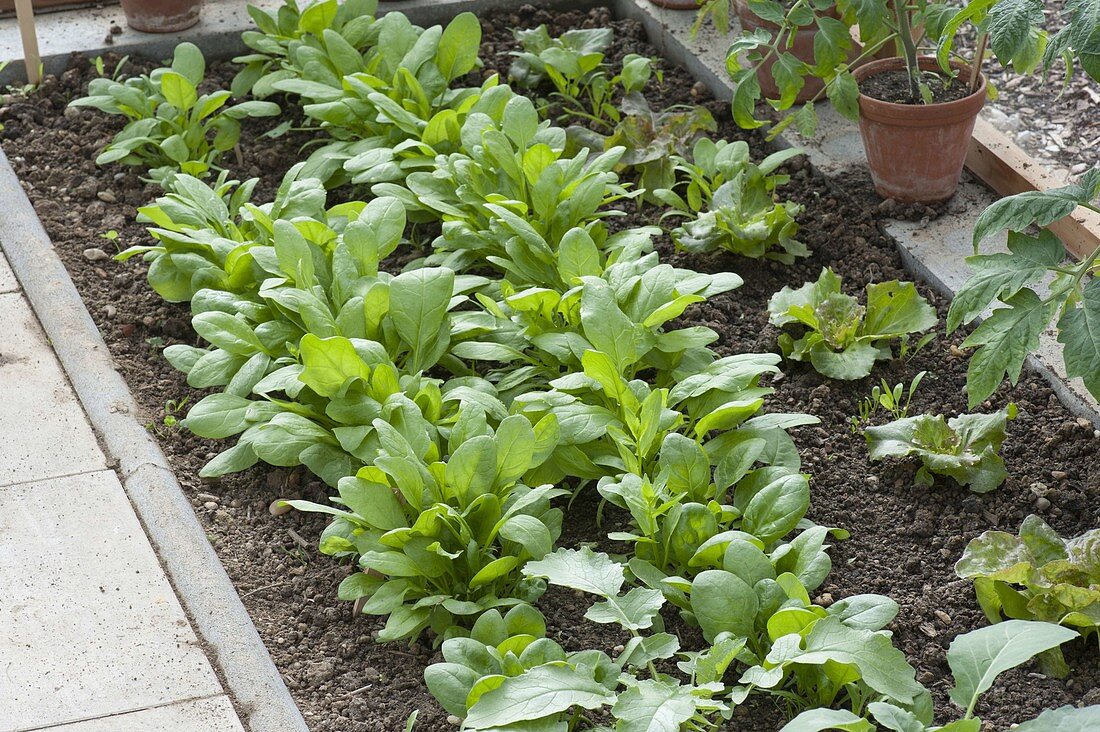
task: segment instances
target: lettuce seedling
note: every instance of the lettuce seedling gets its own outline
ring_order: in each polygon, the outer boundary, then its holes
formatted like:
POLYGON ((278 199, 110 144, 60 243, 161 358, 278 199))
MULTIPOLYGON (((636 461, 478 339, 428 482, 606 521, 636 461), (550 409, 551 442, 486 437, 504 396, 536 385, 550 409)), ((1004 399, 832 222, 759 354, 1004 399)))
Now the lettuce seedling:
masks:
POLYGON ((154 69, 150 74, 118 81, 102 76, 89 82, 88 95, 74 100, 69 106, 90 106, 109 114, 126 116, 128 122, 96 159, 98 165, 115 162, 146 167, 152 180, 164 186, 179 172, 201 177, 217 166, 222 154, 236 146, 240 136, 240 120, 250 117, 267 117, 279 115, 279 106, 270 102, 252 101, 226 106, 232 94, 226 90, 200 96, 197 91, 204 79, 205 61, 200 50, 193 43, 185 42, 176 46, 171 67, 154 69))
MULTIPOLYGON (((1007 618, 1044 621, 1075 627, 1087 636, 1100 630, 1100 529, 1095 529, 1068 540, 1063 539, 1038 516, 1032 515, 1023 520, 1018 537, 1003 531, 986 531, 968 544, 955 569, 960 577, 973 579, 979 603, 991 622, 999 622, 1007 618)), ((1056 657, 1052 666, 1066 670, 1056 657)))
POLYGON ((616 104, 617 97, 640 93, 653 75, 653 59, 633 54, 624 55, 620 74, 612 76, 604 61, 604 52, 612 40, 612 29, 576 29, 568 31, 558 38, 552 38, 544 25, 534 29, 513 31, 523 50, 512 53, 516 58, 509 71, 509 79, 520 87, 534 89, 547 77, 555 89, 550 98, 564 108, 558 122, 571 119, 606 130, 621 122, 624 114, 630 114, 622 103, 616 104))
MULTIPOLYGON (((796 290, 786 287, 773 295, 769 303, 770 322, 777 327, 797 323, 805 327, 803 335, 796 339, 786 332, 780 335, 779 344, 785 356, 800 361, 809 361, 818 372, 829 378, 852 380, 868 376, 876 361, 892 358, 891 341, 932 328, 937 322, 936 311, 918 293, 913 283, 894 281, 870 284, 866 288, 866 305, 862 306, 855 298, 842 292, 840 277, 825 267, 816 282, 808 282, 796 290)), ((918 342, 918 349, 932 338, 930 333, 918 342)))
POLYGON ((675 160, 684 156, 703 132, 716 132, 717 125, 709 111, 703 106, 681 106, 659 111, 653 110, 644 96, 639 92, 626 93, 621 102, 622 116, 606 136, 582 126, 570 126, 567 131, 573 146, 599 150, 621 147, 625 150, 619 162, 620 167, 632 169, 638 177, 644 200, 658 202, 655 191, 673 187, 676 181, 675 160))
POLYGON ((788 182, 789 176, 773 173, 781 164, 804 152, 799 149, 786 149, 768 156, 758 165, 751 161, 747 142, 701 139, 695 143, 690 161, 677 155, 675 173, 681 180, 671 187, 654 190, 654 196, 672 209, 661 216, 685 218, 684 222, 670 233, 676 246, 690 252, 706 252, 723 249, 745 257, 774 259, 789 264, 797 257, 809 256, 809 250, 795 238, 799 227, 796 218, 804 208, 791 202, 776 203, 775 188, 788 182))
POLYGON ((918 485, 932 486, 933 474, 946 476, 978 493, 988 492, 998 487, 1008 477, 1004 462, 999 453, 1005 434, 1007 421, 1015 418, 1016 406, 1012 404, 993 414, 964 414, 946 420, 942 415, 926 414, 902 419, 880 426, 867 427, 864 432, 868 443, 870 459, 876 461, 888 457, 901 458, 915 455, 923 463, 914 478, 918 485))
POLYGON ((425 435, 399 430, 380 417, 373 422, 381 448, 372 464, 339 481, 338 496, 332 499, 341 508, 304 501, 286 502, 299 510, 328 514, 336 517, 319 539, 321 552, 338 557, 355 556, 363 572, 352 574, 341 583, 339 597, 346 600, 365 598, 364 613, 389 616, 378 638, 382 641, 417 638, 424 629, 431 628, 439 641, 459 631, 453 626, 470 627, 483 611, 535 600, 545 587, 540 581, 520 576, 519 570, 527 561, 540 559, 552 550, 561 530, 562 511, 549 505, 551 499, 568 492, 548 485, 530 489, 519 482, 523 475, 549 457, 557 441, 552 418, 535 427, 523 416, 506 417, 492 430, 480 409, 463 409, 448 440, 445 459, 437 455, 437 446, 425 435))

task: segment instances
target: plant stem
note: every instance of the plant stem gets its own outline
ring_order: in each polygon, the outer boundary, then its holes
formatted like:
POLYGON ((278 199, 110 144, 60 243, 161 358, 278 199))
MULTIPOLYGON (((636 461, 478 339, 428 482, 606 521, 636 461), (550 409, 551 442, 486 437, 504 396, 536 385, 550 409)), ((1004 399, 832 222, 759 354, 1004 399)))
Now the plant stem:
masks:
POLYGON ((982 33, 979 39, 977 47, 972 64, 969 85, 970 92, 974 94, 977 90, 981 67, 988 42, 988 33, 982 33))
POLYGON ((911 95, 915 99, 919 98, 919 89, 918 85, 919 73, 916 44, 913 40, 908 8, 902 0, 894 0, 894 7, 896 15, 898 33, 909 78, 911 95))

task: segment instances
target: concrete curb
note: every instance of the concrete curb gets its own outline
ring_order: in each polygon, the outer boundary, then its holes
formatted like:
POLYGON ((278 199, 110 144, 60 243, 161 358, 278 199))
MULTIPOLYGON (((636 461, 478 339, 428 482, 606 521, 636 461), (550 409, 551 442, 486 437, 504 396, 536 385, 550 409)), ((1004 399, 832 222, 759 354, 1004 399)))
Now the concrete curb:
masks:
POLYGON ((213 652, 213 663, 220 672, 250 732, 309 732, 306 725, 238 595, 158 445, 134 416, 137 406, 124 380, 116 371, 106 345, 5 156, 0 149, 0 244, 109 457, 115 461, 123 486, 197 632, 213 652))

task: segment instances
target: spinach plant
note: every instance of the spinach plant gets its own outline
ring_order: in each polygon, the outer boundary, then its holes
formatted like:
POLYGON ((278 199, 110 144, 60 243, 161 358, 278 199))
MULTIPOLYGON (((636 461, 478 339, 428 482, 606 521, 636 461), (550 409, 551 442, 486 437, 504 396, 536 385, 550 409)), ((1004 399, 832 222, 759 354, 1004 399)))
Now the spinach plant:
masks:
POLYGON ((350 0, 340 3, 335 0, 323 0, 300 6, 296 0, 285 0, 274 13, 249 4, 246 10, 259 30, 243 32, 240 39, 254 52, 232 59, 245 67, 232 79, 231 92, 238 98, 250 93, 257 98, 263 99, 277 92, 274 85, 278 81, 303 77, 306 73, 303 67, 308 64, 322 67, 335 76, 363 70, 365 52, 377 47, 379 32, 374 26, 378 0, 350 0))
MULTIPOLYGON (((872 701, 862 713, 847 710, 815 709, 804 712, 786 725, 780 732, 821 732, 825 730, 844 730, 848 732, 873 732, 878 729, 900 732, 980 732, 982 721, 973 715, 980 696, 991 688, 1000 674, 1025 663, 1037 654, 1055 648, 1075 636, 1076 632, 1046 623, 1015 620, 998 625, 979 629, 956 637, 948 648, 947 659, 956 683, 949 693, 952 702, 965 711, 961 718, 941 726, 933 726, 930 706, 917 710, 907 709, 889 701, 872 701), (864 714, 869 714, 876 724, 865 719, 864 714)), ((1079 708, 1064 707, 1044 712, 1039 718, 1013 728, 1030 732, 1044 730, 1086 730, 1090 722, 1100 719, 1100 707, 1079 708)))
MULTIPOLYGON (((732 273, 704 275, 658 263, 656 252, 633 257, 623 248, 621 257, 597 276, 600 258, 594 242, 583 229, 574 229, 564 238, 558 253, 558 276, 574 284, 561 292, 551 287, 530 287, 516 292, 507 281, 500 286, 504 297, 499 303, 479 294, 479 302, 498 319, 494 334, 478 343, 470 342, 456 350, 456 355, 504 363, 505 367, 488 374, 505 393, 519 387, 532 388, 583 369, 582 357, 592 349, 612 356, 617 371, 629 379, 645 372, 657 386, 671 385, 678 374, 690 374, 706 367, 715 357, 706 346, 718 337, 714 331, 700 326, 668 330, 666 326, 691 305, 741 285, 741 279, 732 273)), ((635 239, 633 253, 649 244, 648 233, 635 239)))
MULTIPOLYGON (((1024 519, 1017 536, 1001 531, 986 531, 969 543, 955 568, 960 577, 973 579, 979 603, 990 621, 996 623, 1008 618, 1045 621, 1074 627, 1087 636, 1097 632, 1100 627, 1100 530, 1092 530, 1068 540, 1063 539, 1038 516, 1032 515, 1024 519)), ((1067 672, 1059 652, 1051 653, 1051 669, 1067 672)))
POLYGON ((1021 233, 1033 225, 1045 226, 1072 213, 1077 206, 1100 212, 1100 167, 1095 167, 1072 185, 1044 192, 1029 192, 1001 199, 983 212, 976 223, 973 238, 976 255, 966 258, 973 272, 951 303, 947 321, 948 333, 978 318, 996 300, 1003 302, 967 337, 962 346, 978 348, 970 358, 967 375, 968 397, 971 407, 988 399, 1006 376, 1016 385, 1026 356, 1038 349, 1040 336, 1054 321, 1068 377, 1081 377, 1088 391, 1100 399, 1100 334, 1094 326, 1100 316, 1100 278, 1100 250, 1093 252, 1077 263, 1066 263, 1064 247, 1054 234, 1044 230, 1036 236, 1021 233), (977 254, 979 245, 991 235, 1008 228, 1008 253, 977 254))
POLYGON ((693 252, 709 252, 720 248, 740 255, 755 258, 764 257, 790 264, 797 257, 809 256, 809 249, 795 239, 799 226, 795 218, 804 210, 801 205, 791 202, 777 203, 774 190, 789 181, 789 176, 774 173, 784 162, 803 153, 797 149, 786 149, 768 156, 758 165, 751 161, 747 142, 703 139, 695 143, 690 159, 676 158, 675 173, 680 180, 672 187, 655 190, 653 195, 672 209, 661 216, 683 218, 682 224, 670 232, 676 247, 693 252))
MULTIPOLYGON (((796 290, 786 287, 774 294, 769 303, 770 322, 778 327, 796 323, 804 326, 804 334, 797 339, 787 333, 780 334, 779 344, 785 356, 800 361, 809 361, 818 372, 829 378, 852 380, 867 377, 877 360, 892 358, 891 340, 901 339, 906 342, 910 333, 918 333, 932 328, 937 322, 936 310, 919 295, 913 283, 894 281, 868 284, 866 288, 866 306, 860 305, 856 298, 842 292, 840 277, 825 267, 816 282, 808 282, 796 290)), ((934 334, 927 334, 918 344, 917 349, 931 339, 934 334)))
POLYGON ((149 74, 118 81, 101 76, 89 82, 88 95, 74 100, 69 106, 90 106, 109 114, 126 116, 128 122, 96 159, 96 163, 102 165, 114 162, 145 167, 154 182, 164 185, 178 172, 201 177, 217 166, 222 154, 236 146, 240 136, 240 120, 250 117, 267 117, 279 115, 279 107, 272 102, 249 101, 226 107, 232 93, 225 91, 199 95, 197 90, 205 75, 205 61, 201 52, 193 43, 186 42, 176 45, 171 66, 155 69, 149 74))
POLYGON ((900 419, 882 426, 867 427, 864 432, 869 446, 870 460, 875 461, 888 457, 901 458, 909 456, 917 456, 922 464, 915 477, 919 485, 932 486, 933 474, 946 476, 980 494, 995 489, 1008 477, 1004 462, 999 453, 1004 438, 1007 421, 1015 418, 1017 408, 1011 404, 1003 410, 990 414, 964 414, 946 420, 942 415, 927 414, 900 419))
POLYGON ((352 574, 340 584, 339 597, 349 600, 364 598, 363 612, 389 616, 378 640, 414 639, 429 627, 439 640, 466 631, 483 611, 536 599, 545 585, 537 580, 523 578, 518 571, 527 561, 540 559, 551 551, 561 531, 561 510, 549 507, 550 500, 567 492, 547 485, 532 489, 518 483, 522 476, 551 454, 557 433, 552 419, 534 427, 523 415, 507 417, 493 430, 482 411, 470 408, 461 411, 447 441, 445 457, 436 453, 437 446, 424 434, 401 429, 380 418, 373 423, 382 447, 373 464, 339 481, 338 497, 331 499, 342 508, 302 501, 288 501, 295 508, 335 516, 319 541, 322 552, 339 557, 356 556, 363 571, 352 574))

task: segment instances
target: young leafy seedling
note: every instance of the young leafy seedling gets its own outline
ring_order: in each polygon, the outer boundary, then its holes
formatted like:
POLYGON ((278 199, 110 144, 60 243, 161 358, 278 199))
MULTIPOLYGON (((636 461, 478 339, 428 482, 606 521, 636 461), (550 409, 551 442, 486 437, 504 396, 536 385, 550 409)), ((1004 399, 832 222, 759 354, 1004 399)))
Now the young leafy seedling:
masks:
MULTIPOLYGON (((770 322, 777 327, 801 323, 805 332, 797 339, 787 333, 780 334, 779 344, 785 356, 800 361, 809 361, 818 372, 829 378, 852 380, 868 376, 876 361, 892 358, 891 342, 913 333, 924 332, 937 323, 936 311, 918 293, 913 283, 894 281, 868 284, 866 288, 866 306, 860 305, 856 298, 842 292, 840 277, 825 267, 816 282, 809 282, 796 290, 786 287, 774 294, 769 303, 770 322)), ((930 333, 922 341, 932 338, 930 333)))
MULTIPOLYGON (((1024 663, 1039 654, 1055 648, 1077 636, 1075 631, 1044 622, 1013 620, 973 631, 955 638, 948 648, 946 657, 956 683, 949 696, 958 707, 965 710, 962 718, 942 726, 932 725, 931 707, 918 711, 903 708, 890 702, 875 701, 867 705, 866 712, 878 726, 862 716, 847 710, 814 709, 803 713, 783 727, 781 732, 822 732, 826 730, 842 730, 846 732, 874 732, 878 730, 890 730, 894 732, 980 732, 983 723, 973 715, 978 699, 991 688, 999 675, 1024 663)), ((1067 732, 1091 729, 1087 724, 1100 718, 1100 707, 1064 708, 1045 712, 1036 720, 1026 723, 1014 729, 1032 732, 1067 732), (1044 727, 1040 722, 1054 724, 1044 727)))
POLYGON ((878 461, 887 457, 900 458, 916 455, 922 464, 915 477, 917 484, 929 486, 933 483, 932 474, 947 476, 977 493, 983 493, 997 488, 1008 476, 999 451, 1005 437, 1006 423, 1016 417, 1016 406, 1012 404, 993 414, 964 414, 946 420, 942 415, 927 414, 900 419, 882 426, 865 428, 871 461, 878 461))
MULTIPOLYGON (((1074 627, 1086 636, 1100 632, 1100 529, 1094 529, 1068 540, 1063 539, 1037 515, 1031 515, 1024 520, 1017 536, 1001 531, 987 531, 970 541, 954 569, 959 577, 973 579, 978 601, 989 620, 996 623, 1008 618, 1045 621, 1074 627)), ((1068 672, 1060 652, 1054 651, 1049 656, 1048 670, 1063 675, 1068 672)))
POLYGON ((279 106, 271 102, 249 101, 226 107, 232 93, 225 90, 199 96, 197 89, 204 80, 205 61, 201 52, 194 44, 186 42, 176 46, 171 67, 154 69, 150 74, 119 81, 102 76, 89 82, 88 95, 70 102, 70 106, 90 106, 110 114, 125 116, 129 121, 95 160, 100 165, 116 162, 145 167, 154 181, 166 187, 173 177, 179 172, 201 177, 217 166, 223 153, 234 148, 240 138, 240 120, 250 117, 267 117, 279 115, 279 106))

